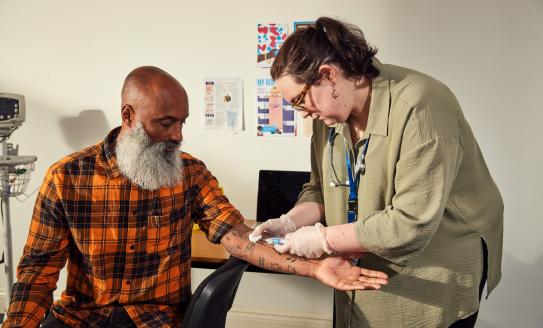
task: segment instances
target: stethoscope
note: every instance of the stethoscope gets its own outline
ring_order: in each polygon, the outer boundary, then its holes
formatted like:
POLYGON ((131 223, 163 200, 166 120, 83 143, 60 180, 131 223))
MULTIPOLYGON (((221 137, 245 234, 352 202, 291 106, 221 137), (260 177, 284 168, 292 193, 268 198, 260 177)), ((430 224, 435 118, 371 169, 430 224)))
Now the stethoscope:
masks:
MULTIPOLYGON (((345 183, 341 182, 335 169, 333 162, 333 156, 334 142, 336 135, 336 128, 332 127, 329 131, 328 140, 330 151, 329 149, 330 171, 330 187, 349 187, 349 195, 347 217, 348 223, 353 223, 357 221, 358 199, 358 188, 361 176, 364 175, 366 170, 365 159, 367 152, 371 135, 369 135, 364 144, 360 154, 353 169, 350 156, 351 152, 349 148, 347 140, 344 137, 346 165, 348 175, 348 179, 345 183)), ((348 327, 351 327, 350 322, 354 304, 355 296, 355 292, 351 291, 351 303, 348 327)), ((351 263, 356 266, 358 265, 359 259, 351 259, 351 263)))
POLYGON ((348 176, 348 180, 341 182, 335 169, 333 162, 333 155, 334 143, 336 135, 336 128, 332 127, 329 131, 328 139, 329 147, 329 157, 331 169, 330 172, 330 187, 349 187, 349 196, 347 218, 349 223, 354 223, 357 219, 358 187, 361 176, 365 174, 366 169, 365 160, 371 135, 366 140, 359 157, 357 158, 355 166, 352 165, 350 156, 351 152, 349 148, 347 140, 344 137, 346 165, 348 176))
MULTIPOLYGON (((330 187, 349 187, 349 195, 347 217, 348 223, 353 223, 357 221, 358 199, 358 188, 361 176, 365 174, 366 170, 365 158, 367 153, 371 134, 367 138, 354 167, 352 166, 350 157, 351 151, 349 148, 347 140, 344 137, 346 165, 348 175, 348 179, 345 183, 341 182, 335 169, 333 162, 333 156, 334 142, 336 135, 336 128, 332 127, 329 131, 328 137, 330 162, 330 187)), ((352 327, 350 323, 355 299, 355 292, 351 291, 351 301, 348 327, 352 327)), ((359 259, 351 259, 351 263, 356 266, 358 265, 359 259)))

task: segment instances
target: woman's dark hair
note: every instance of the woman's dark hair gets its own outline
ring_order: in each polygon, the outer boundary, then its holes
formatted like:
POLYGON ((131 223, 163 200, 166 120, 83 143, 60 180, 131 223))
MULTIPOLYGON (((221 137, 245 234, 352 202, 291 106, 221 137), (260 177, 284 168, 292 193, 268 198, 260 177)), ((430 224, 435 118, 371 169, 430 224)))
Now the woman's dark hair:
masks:
POLYGON ((336 64, 341 68, 347 78, 375 77, 379 75, 378 69, 372 65, 372 58, 377 54, 377 49, 368 45, 360 28, 354 25, 346 23, 327 17, 319 17, 314 26, 310 26, 296 31, 286 39, 272 65, 271 70, 271 77, 275 80, 284 74, 289 74, 299 83, 306 83, 313 84, 321 78, 318 71, 319 67, 324 64, 336 64))

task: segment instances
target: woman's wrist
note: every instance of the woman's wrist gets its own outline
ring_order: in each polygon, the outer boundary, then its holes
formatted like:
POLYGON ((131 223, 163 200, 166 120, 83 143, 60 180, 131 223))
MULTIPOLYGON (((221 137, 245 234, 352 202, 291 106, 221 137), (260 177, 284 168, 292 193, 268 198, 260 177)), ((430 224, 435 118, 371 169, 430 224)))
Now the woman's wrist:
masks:
POLYGON ((329 255, 337 253, 337 251, 332 248, 328 242, 327 237, 327 228, 322 225, 323 224, 317 223, 316 225, 319 229, 321 233, 321 241, 323 250, 329 255))
POLYGON ((285 229, 286 234, 287 233, 296 231, 297 227, 297 226, 293 218, 287 213, 286 214, 282 214, 280 217, 280 220, 283 220, 285 229))

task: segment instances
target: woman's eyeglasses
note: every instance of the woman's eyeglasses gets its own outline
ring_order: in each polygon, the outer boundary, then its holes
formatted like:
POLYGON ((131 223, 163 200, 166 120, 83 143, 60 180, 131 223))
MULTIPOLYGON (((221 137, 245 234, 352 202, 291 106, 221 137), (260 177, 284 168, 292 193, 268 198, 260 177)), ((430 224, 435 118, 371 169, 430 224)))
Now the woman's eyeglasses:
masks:
POLYGON ((306 84, 301 92, 296 96, 292 98, 290 102, 292 107, 296 110, 299 111, 305 111, 309 110, 304 106, 304 100, 311 87, 311 84, 306 84))

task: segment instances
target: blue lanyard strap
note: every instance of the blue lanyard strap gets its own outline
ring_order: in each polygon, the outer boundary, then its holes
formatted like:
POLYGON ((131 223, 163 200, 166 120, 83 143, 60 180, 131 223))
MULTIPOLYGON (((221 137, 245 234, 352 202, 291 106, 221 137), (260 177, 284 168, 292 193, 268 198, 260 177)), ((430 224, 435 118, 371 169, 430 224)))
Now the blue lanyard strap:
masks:
POLYGON ((349 193, 348 208, 347 215, 348 223, 354 223, 357 219, 358 187, 360 179, 360 175, 365 173, 365 158, 367 151, 369 143, 369 136, 364 145, 359 158, 357 161, 356 167, 353 173, 353 168, 351 164, 350 153, 346 142, 345 141, 346 166, 348 175, 349 183, 349 193))

